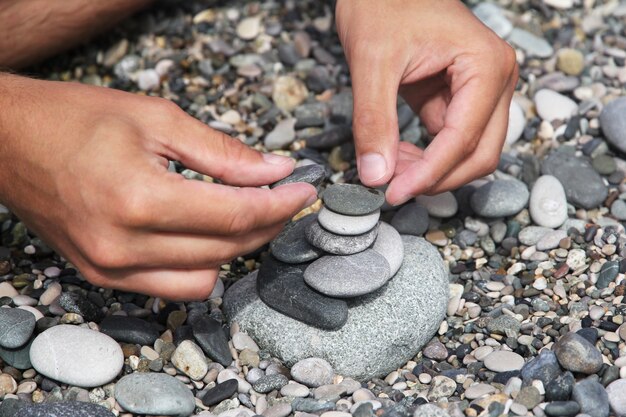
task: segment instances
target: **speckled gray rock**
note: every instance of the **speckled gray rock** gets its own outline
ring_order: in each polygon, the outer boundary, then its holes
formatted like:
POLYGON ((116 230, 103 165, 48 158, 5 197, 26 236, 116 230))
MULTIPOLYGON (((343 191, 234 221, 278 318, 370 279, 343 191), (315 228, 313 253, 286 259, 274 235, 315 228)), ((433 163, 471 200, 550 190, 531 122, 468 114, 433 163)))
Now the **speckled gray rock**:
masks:
POLYGON ((115 400, 127 411, 138 414, 161 415, 184 417, 191 415, 195 408, 195 399, 191 391, 179 380, 169 375, 161 373, 135 373, 122 377, 115 385, 115 400))
POLYGON ((414 201, 425 208, 431 216, 443 218, 447 218, 453 216, 458 211, 458 204, 454 195, 450 192, 445 192, 433 196, 423 195, 417 196, 414 201))
POLYGON ((35 317, 31 312, 17 308, 0 308, 0 344, 3 348, 12 349, 18 348, 27 343, 31 336, 35 327, 36 322, 35 317))
POLYGON ((325 177, 326 173, 325 169, 322 165, 316 164, 312 164, 296 168, 295 168, 292 174, 270 185, 270 188, 274 188, 286 184, 301 182, 306 182, 316 187, 320 185, 325 177))
POLYGON ((360 185, 352 184, 333 184, 326 188, 322 195, 323 201, 328 208, 337 213, 355 216, 369 214, 381 208, 385 201, 384 193, 379 190, 364 187, 360 185))
POLYGON ((283 262, 296 264, 311 261, 320 257, 325 252, 320 249, 310 244, 305 237, 305 230, 312 224, 317 222, 317 214, 313 213, 301 218, 294 222, 287 224, 283 230, 270 244, 270 248, 274 257, 283 262))
POLYGON ((448 292, 448 276, 438 251, 423 239, 409 236, 403 236, 405 255, 402 267, 388 284, 373 294, 348 300, 349 316, 345 325, 337 331, 327 331, 309 326, 281 314, 271 309, 260 300, 256 292, 256 274, 249 275, 232 285, 224 296, 224 311, 229 320, 237 322, 242 330, 249 334, 261 347, 291 366, 300 360, 310 357, 318 357, 327 360, 339 374, 361 380, 384 375, 403 365, 418 352, 437 330, 447 308, 448 292))
POLYGON ((358 216, 350 216, 336 213, 325 207, 323 207, 318 214, 318 221, 323 228, 333 233, 348 236, 359 235, 367 232, 376 226, 380 217, 380 210, 377 210, 369 214, 358 216))
POLYGON ((424 404, 417 407, 413 414, 413 417, 448 417, 450 416, 448 412, 434 404, 428 403, 430 404, 424 404))
POLYGON ((572 393, 572 399, 580 405, 580 412, 588 415, 592 417, 609 417, 609 399, 607 393, 602 385, 598 381, 596 375, 575 383, 572 393))
POLYGON ((390 270, 390 275, 394 275, 398 270, 402 264, 404 253, 402 238, 398 231, 387 223, 381 222, 379 228, 377 237, 371 249, 381 254, 388 262, 390 270))
POLYGON ((20 408, 13 417, 114 417, 113 413, 102 406, 96 404, 76 401, 69 401, 67 402, 58 402, 33 405, 20 408))
POLYGON ((490 182, 477 189, 473 194, 470 201, 473 210, 479 215, 485 217, 502 217, 514 215, 524 208, 528 202, 529 198, 529 191, 525 184, 520 181, 514 180, 502 180, 498 179, 490 182))
POLYGON ((305 282, 314 289, 328 296, 340 298, 356 297, 370 293, 382 287, 390 278, 390 266, 384 257, 374 250, 368 249, 356 254, 345 256, 324 256, 310 264, 304 272, 305 282))
POLYGON ((72 325, 58 325, 47 330, 37 336, 33 342, 30 351, 30 359, 34 368, 41 374, 49 378, 71 385, 89 388, 103 385, 114 379, 119 373, 123 366, 124 358, 120 345, 110 337, 100 332, 72 325))
POLYGON ((542 173, 552 175, 556 177, 562 185, 566 194, 568 202, 578 207, 589 209, 599 206, 606 198, 608 194, 608 188, 604 183, 601 176, 597 173, 586 159, 580 158, 561 152, 553 152, 542 162, 542 173))
POLYGON ((604 134, 611 145, 618 149, 622 152, 626 153, 626 97, 621 97, 610 102, 605 106, 600 115, 600 125, 604 134))
POLYGON ((568 217, 567 212, 567 199, 565 194, 565 190, 557 178, 551 175, 542 175, 535 183, 530 194, 529 211, 533 220, 537 225, 552 228, 556 228, 562 225, 568 217))
POLYGON ((378 227, 375 227, 369 231, 363 234, 350 236, 344 236, 329 232, 322 227, 317 221, 307 226, 305 230, 305 237, 310 244, 328 253, 339 255, 348 255, 357 253, 363 251, 372 245, 377 235, 378 227))

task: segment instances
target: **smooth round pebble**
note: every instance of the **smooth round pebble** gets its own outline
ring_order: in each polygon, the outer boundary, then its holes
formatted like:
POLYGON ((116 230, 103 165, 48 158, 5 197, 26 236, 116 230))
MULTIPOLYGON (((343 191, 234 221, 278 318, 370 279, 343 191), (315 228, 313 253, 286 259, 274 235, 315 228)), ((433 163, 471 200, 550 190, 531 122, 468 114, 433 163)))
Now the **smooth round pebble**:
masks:
POLYGON ((326 230, 317 222, 312 222, 305 230, 305 235, 308 242, 315 247, 331 254, 340 255, 349 255, 358 253, 363 251, 372 245, 377 236, 378 228, 376 227, 365 233, 360 235, 348 236, 344 236, 332 233, 326 230))
POLYGON ((500 350, 491 353, 484 358, 484 364, 487 369, 496 372, 505 372, 519 370, 524 366, 524 358, 515 352, 500 350))
POLYGON ((324 385, 331 384, 333 380, 334 374, 333 368, 326 360, 319 358, 308 358, 299 361, 292 366, 291 371, 291 375, 294 380, 309 387, 317 387, 324 385))
POLYGON ((373 229, 376 225, 380 217, 380 210, 377 210, 369 214, 358 216, 349 216, 333 212, 326 207, 323 207, 318 214, 318 221, 323 228, 335 234, 346 236, 359 235, 367 232, 373 229))
POLYGON ((326 188, 322 195, 323 200, 326 206, 334 212, 347 215, 358 216, 371 213, 381 208, 385 201, 385 196, 383 192, 379 190, 364 187, 360 185, 350 184, 333 184, 326 188))
POLYGON ((565 191, 559 180, 555 177, 551 175, 542 175, 535 183, 530 194, 529 210, 534 223, 540 226, 551 228, 556 228, 562 225, 568 217, 567 212, 567 201, 565 191))
POLYGON ((578 105, 573 100, 566 96, 548 89, 541 89, 535 94, 534 99, 535 105, 537 112, 541 118, 550 122, 557 120, 567 120, 578 110, 578 105))
POLYGON ((458 211, 458 204, 456 199, 451 192, 446 192, 432 196, 424 195, 415 196, 415 202, 425 208, 431 216, 443 218, 452 217, 458 211))

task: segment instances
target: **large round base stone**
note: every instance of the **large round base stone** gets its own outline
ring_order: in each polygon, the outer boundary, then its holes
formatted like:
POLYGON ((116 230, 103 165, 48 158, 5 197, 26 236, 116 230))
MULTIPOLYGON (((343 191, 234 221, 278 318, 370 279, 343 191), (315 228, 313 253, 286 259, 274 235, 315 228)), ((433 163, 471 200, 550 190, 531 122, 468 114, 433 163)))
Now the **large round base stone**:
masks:
POLYGON ((388 284, 372 294, 348 300, 349 316, 345 325, 339 330, 331 331, 315 328, 286 316, 270 308, 261 301, 256 292, 256 273, 251 274, 234 284, 224 295, 224 309, 229 321, 238 323, 261 347, 290 366, 303 358, 318 357, 327 360, 339 374, 361 380, 383 376, 403 365, 417 354, 436 332, 446 312, 448 297, 448 276, 442 260, 436 249, 422 238, 411 236, 403 236, 405 255, 401 268, 388 284))

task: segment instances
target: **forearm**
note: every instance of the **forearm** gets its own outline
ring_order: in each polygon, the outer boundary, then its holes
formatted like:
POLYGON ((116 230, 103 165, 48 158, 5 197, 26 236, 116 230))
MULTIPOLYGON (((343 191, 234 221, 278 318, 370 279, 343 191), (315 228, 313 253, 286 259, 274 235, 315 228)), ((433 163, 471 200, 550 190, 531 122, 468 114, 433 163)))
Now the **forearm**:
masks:
POLYGON ((29 65, 76 45, 150 4, 154 0, 108 0, 104 1, 82 0, 64 0, 60 1, 40 0, 0 0, 0 67, 16 69, 29 65))

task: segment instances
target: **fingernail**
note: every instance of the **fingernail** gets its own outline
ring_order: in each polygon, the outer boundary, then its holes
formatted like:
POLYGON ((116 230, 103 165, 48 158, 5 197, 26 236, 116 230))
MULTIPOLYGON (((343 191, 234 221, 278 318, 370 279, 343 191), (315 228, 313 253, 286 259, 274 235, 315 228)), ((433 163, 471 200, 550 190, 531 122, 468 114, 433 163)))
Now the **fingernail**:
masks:
POLYGON ((288 157, 271 153, 263 153, 262 155, 265 162, 266 162, 273 165, 282 165, 293 162, 292 161, 292 159, 288 157))
POLYGON ((367 153, 360 156, 359 165, 359 174, 361 181, 367 184, 368 183, 376 182, 385 176, 387 169, 386 159, 380 153, 367 153))

